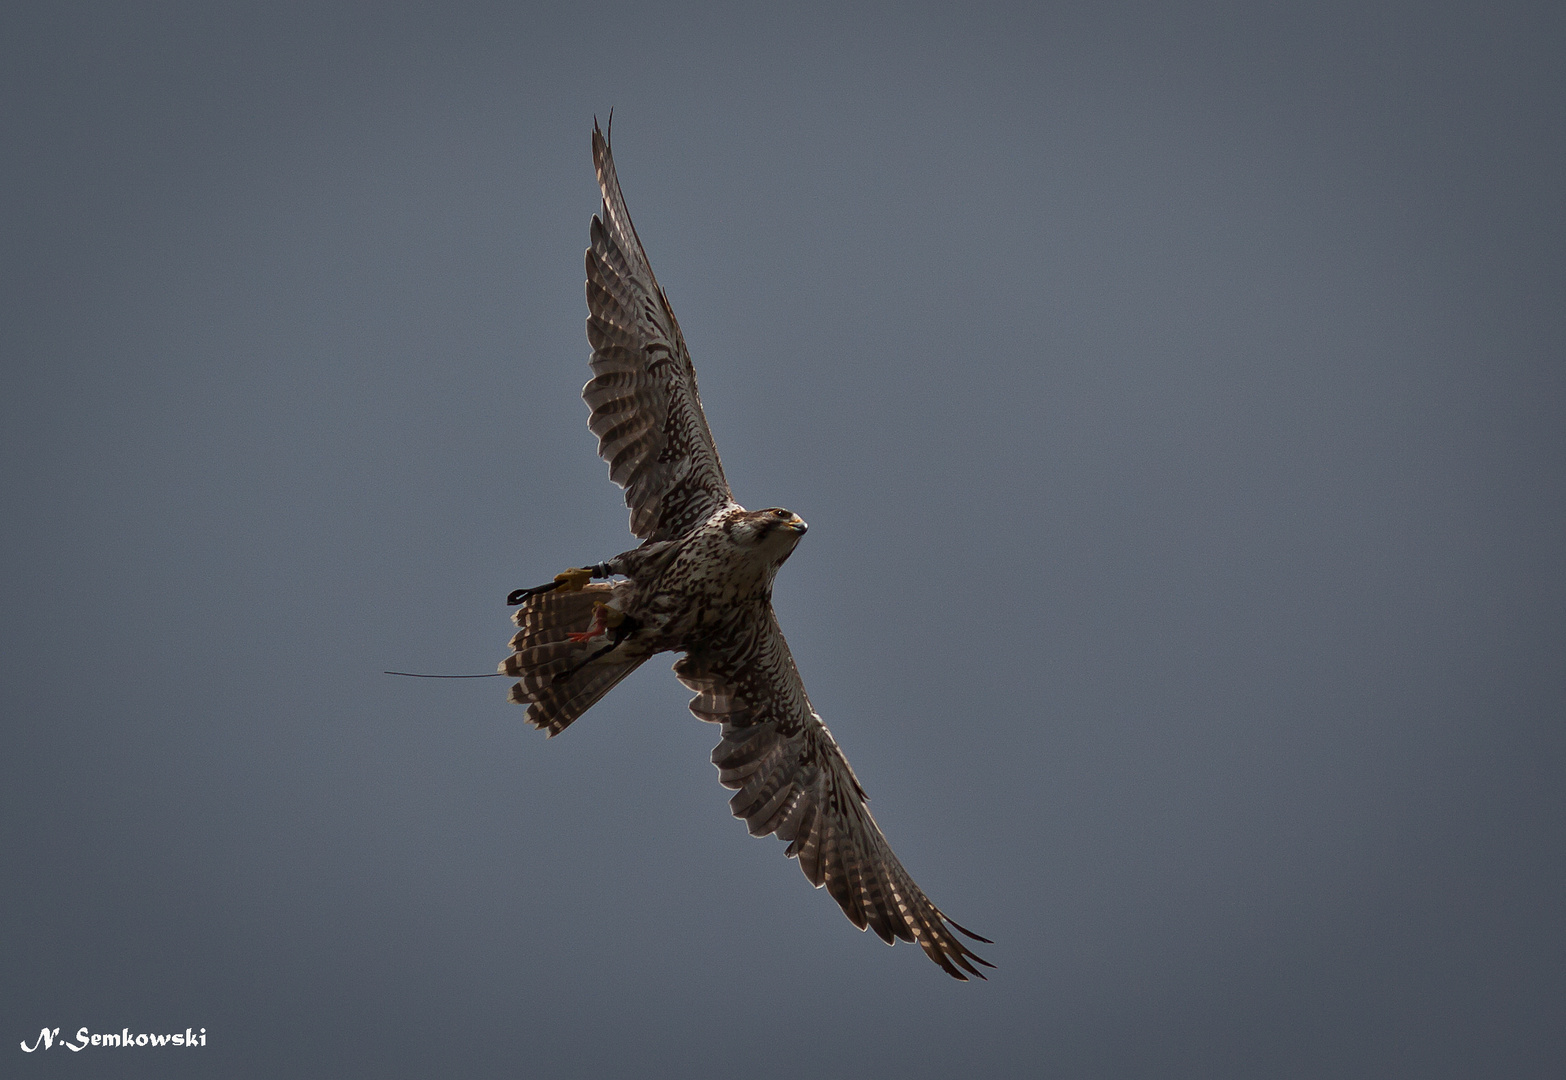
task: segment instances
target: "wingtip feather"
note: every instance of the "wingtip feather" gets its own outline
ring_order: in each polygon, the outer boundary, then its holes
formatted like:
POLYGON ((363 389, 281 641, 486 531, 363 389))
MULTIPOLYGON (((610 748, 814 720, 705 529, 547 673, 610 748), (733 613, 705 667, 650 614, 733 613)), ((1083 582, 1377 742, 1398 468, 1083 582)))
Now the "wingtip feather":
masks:
POLYGON ((977 934, 969 930, 942 912, 942 917, 950 926, 969 938, 976 941, 987 944, 993 944, 992 940, 977 934))

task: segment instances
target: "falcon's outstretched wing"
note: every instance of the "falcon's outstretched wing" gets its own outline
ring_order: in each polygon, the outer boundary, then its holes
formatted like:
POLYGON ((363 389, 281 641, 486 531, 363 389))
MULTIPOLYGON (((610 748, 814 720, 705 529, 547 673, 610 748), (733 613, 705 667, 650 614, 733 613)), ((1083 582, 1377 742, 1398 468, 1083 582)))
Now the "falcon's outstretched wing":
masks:
POLYGON ((993 967, 969 950, 952 930, 986 943, 944 915, 921 891, 898 860, 866 806, 866 796, 828 729, 812 708, 772 609, 768 604, 722 647, 693 652, 675 664, 675 671, 685 685, 699 693, 689 706, 698 719, 722 724, 723 738, 711 756, 724 786, 739 790, 730 803, 734 815, 745 819, 752 836, 774 834, 790 843, 785 854, 796 858, 811 884, 825 887, 856 927, 873 929, 889 945, 896 939, 918 943, 933 961, 955 978, 984 977, 973 964, 993 967))
POLYGON ((594 162, 603 197, 602 210, 591 222, 591 245, 586 254, 588 317, 587 326, 594 375, 582 392, 591 410, 589 427, 600 438, 599 453, 609 464, 611 480, 625 488, 633 534, 647 541, 676 538, 733 500, 700 403, 694 370, 677 321, 654 276, 626 208, 607 141, 595 123, 593 137, 594 162))

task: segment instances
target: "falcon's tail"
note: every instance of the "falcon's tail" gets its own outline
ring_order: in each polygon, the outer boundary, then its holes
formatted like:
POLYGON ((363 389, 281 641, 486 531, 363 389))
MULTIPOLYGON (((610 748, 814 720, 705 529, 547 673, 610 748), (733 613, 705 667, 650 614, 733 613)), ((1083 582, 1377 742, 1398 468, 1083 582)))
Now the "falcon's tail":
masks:
POLYGON ((607 644, 603 637, 583 642, 572 641, 570 635, 586 631, 594 624, 595 604, 608 600, 613 587, 606 584, 591 584, 576 592, 555 591, 530 597, 513 617, 521 629, 509 644, 514 653, 499 666, 502 673, 520 678, 509 693, 511 702, 529 705, 527 721, 552 736, 561 732, 645 660, 645 656, 619 662, 611 655, 589 660, 607 644))

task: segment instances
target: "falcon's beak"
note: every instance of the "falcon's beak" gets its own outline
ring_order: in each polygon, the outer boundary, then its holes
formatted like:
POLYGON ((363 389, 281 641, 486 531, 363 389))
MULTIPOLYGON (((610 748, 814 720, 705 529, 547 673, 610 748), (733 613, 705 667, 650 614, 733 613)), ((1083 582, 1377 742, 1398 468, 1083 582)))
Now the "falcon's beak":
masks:
POLYGON ((804 520, 795 515, 791 521, 787 523, 787 527, 802 535, 808 530, 808 526, 804 520))

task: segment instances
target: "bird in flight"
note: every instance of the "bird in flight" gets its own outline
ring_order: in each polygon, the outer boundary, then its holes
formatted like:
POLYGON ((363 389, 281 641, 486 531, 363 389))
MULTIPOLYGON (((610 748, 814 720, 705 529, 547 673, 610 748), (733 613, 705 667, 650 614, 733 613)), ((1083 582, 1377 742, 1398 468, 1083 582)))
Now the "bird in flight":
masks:
POLYGON ((596 565, 569 569, 543 585, 509 595, 519 629, 499 670, 517 679, 509 700, 528 706, 527 721, 554 737, 653 654, 683 652, 673 671, 696 695, 689 707, 699 719, 721 725, 722 739, 711 755, 723 786, 737 791, 729 805, 754 836, 778 835, 813 886, 824 886, 856 927, 872 929, 884 942, 914 942, 949 975, 963 981, 988 965, 956 935, 989 943, 948 918, 918 887, 895 855, 866 805, 867 796, 825 723, 812 707, 770 603, 775 575, 806 532, 806 522, 786 508, 747 510, 734 500, 701 406, 694 371, 680 328, 628 215, 607 140, 595 122, 591 145, 603 205, 591 222, 586 262, 592 378, 582 391, 611 479, 624 490, 638 547, 596 565))

